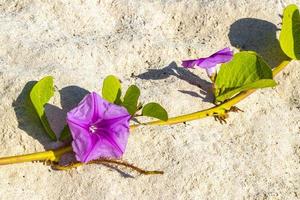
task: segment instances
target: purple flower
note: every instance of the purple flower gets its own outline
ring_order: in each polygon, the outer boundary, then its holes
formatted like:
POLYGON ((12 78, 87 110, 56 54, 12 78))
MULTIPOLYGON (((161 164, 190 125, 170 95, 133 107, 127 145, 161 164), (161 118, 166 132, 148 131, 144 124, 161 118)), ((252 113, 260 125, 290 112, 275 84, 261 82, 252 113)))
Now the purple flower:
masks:
POLYGON ((86 162, 102 157, 120 158, 124 152, 127 144, 129 133, 129 121, 131 117, 125 108, 111 103, 103 99, 96 93, 92 92, 85 97, 79 104, 78 106, 67 113, 67 120, 73 139, 72 143, 73 151, 75 152, 77 161, 86 162))
POLYGON ((210 76, 217 71, 218 67, 218 64, 229 62, 232 58, 233 56, 233 52, 227 47, 213 54, 208 57, 204 58, 200 58, 192 60, 186 60, 182 62, 182 66, 186 68, 194 68, 194 66, 200 67, 201 68, 206 69, 208 75, 210 76))

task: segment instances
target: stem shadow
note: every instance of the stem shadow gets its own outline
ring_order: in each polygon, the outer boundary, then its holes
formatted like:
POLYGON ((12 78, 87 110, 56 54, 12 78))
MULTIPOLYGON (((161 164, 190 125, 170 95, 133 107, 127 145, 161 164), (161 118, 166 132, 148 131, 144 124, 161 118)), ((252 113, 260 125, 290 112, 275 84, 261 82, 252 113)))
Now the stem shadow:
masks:
POLYGON ((124 178, 134 178, 134 176, 124 171, 123 171, 115 166, 107 164, 105 164, 103 163, 102 165, 112 170, 114 170, 119 173, 120 176, 124 178))

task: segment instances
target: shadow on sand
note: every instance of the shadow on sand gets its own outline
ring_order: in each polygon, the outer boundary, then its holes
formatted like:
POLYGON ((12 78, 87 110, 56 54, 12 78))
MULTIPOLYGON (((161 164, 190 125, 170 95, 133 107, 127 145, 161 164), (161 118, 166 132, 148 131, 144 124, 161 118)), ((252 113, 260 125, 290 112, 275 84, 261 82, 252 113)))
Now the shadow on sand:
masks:
POLYGON ((263 57, 272 69, 278 65, 284 60, 288 59, 287 57, 281 49, 278 39, 276 37, 276 33, 279 29, 274 24, 267 21, 253 18, 242 18, 233 23, 230 27, 230 31, 228 35, 231 45, 242 50, 246 50, 255 51, 263 57))
POLYGON ((190 84, 196 86, 200 88, 200 92, 199 93, 193 92, 195 91, 178 90, 178 91, 192 96, 201 98, 203 101, 208 102, 213 102, 212 84, 209 82, 199 77, 188 70, 182 67, 178 67, 176 63, 172 61, 169 65, 161 69, 150 69, 146 72, 136 76, 138 78, 146 80, 160 80, 165 79, 171 76, 174 76, 189 83, 190 84))
MULTIPOLYGON (((30 92, 36 81, 31 81, 26 84, 17 98, 12 105, 14 109, 18 122, 18 127, 24 131, 33 138, 39 141, 46 149, 53 148, 53 141, 50 140, 41 123, 34 109, 29 96, 30 92)), ((50 125, 53 130, 56 134, 58 138, 61 131, 66 123, 66 113, 76 106, 83 98, 89 91, 76 86, 69 86, 60 90, 61 100, 62 109, 56 106, 50 104, 46 104, 45 108, 45 112, 50 125)))
MULTIPOLYGON (((275 32, 279 30, 274 24, 267 21, 253 18, 242 18, 233 23, 230 27, 230 31, 228 35, 231 45, 238 48, 242 51, 255 51, 264 58, 271 68, 277 67, 280 63, 288 58, 282 51, 278 40, 275 32)), ((146 72, 136 76, 141 79, 150 80, 158 80, 165 79, 171 76, 175 76, 176 77, 200 88, 200 92, 198 93, 193 91, 183 90, 178 90, 178 91, 201 99, 206 102, 213 102, 214 98, 212 90, 212 84, 206 80, 202 79, 183 67, 178 67, 174 61, 167 66, 161 69, 150 69, 146 72)))

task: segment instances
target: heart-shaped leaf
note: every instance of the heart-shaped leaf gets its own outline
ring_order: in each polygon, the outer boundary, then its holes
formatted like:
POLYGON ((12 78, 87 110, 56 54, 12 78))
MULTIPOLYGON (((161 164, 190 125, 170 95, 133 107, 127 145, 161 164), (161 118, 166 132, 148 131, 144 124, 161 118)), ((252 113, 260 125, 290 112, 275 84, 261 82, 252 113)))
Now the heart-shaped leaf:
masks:
POLYGON ((138 99, 140 95, 140 91, 138 87, 134 85, 131 85, 127 90, 125 95, 124 98, 122 105, 126 108, 131 115, 134 115, 137 110, 138 99))
POLYGON ((152 102, 145 105, 142 110, 142 115, 145 116, 152 117, 165 121, 169 120, 168 119, 168 115, 166 111, 162 106, 157 103, 152 102))
POLYGON ((48 134, 49 136, 52 140, 56 140, 56 136, 50 126, 45 113, 45 107, 44 109, 45 104, 47 104, 50 99, 54 94, 53 77, 49 76, 47 76, 42 79, 35 84, 32 89, 30 93, 30 99, 36 111, 45 130, 48 134))
POLYGON ((296 5, 292 4, 292 5, 287 6, 284 10, 283 14, 282 27, 279 39, 280 43, 280 45, 284 53, 289 57, 293 59, 300 59, 300 17, 298 8, 296 5))
POLYGON ((102 97, 108 101, 112 103, 116 103, 116 101, 118 105, 120 103, 121 89, 121 84, 119 80, 119 79, 112 75, 110 75, 106 77, 103 82, 102 93, 102 97))
POLYGON ((263 59, 254 52, 248 51, 244 51, 234 55, 233 59, 229 62, 221 65, 221 67, 217 75, 215 83, 215 93, 216 101, 222 102, 232 97, 240 92, 251 89, 270 87, 276 86, 276 82, 273 80, 272 71, 271 69, 263 59))

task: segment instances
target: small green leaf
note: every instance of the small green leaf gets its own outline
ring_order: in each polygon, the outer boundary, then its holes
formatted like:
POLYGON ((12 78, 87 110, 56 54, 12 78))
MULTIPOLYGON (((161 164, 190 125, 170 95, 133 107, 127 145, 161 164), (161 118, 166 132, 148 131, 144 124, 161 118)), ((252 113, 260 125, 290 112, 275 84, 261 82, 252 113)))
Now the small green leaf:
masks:
POLYGON ((121 85, 119 79, 112 75, 108 75, 104 80, 102 90, 102 97, 108 101, 112 103, 118 102, 118 104, 120 103, 121 89, 121 85))
POLYGON ((296 5, 292 4, 292 5, 287 6, 284 10, 283 14, 282 27, 279 39, 281 48, 286 55, 293 59, 300 59, 300 17, 298 8, 296 5))
POLYGON ((165 109, 160 105, 156 103, 152 102, 147 104, 143 107, 142 111, 142 115, 145 116, 152 117, 165 121, 169 120, 168 119, 168 115, 165 109))
POLYGON ((68 125, 66 125, 62 131, 59 139, 61 141, 63 141, 71 138, 71 133, 68 125))
POLYGON ((131 85, 126 92, 122 105, 126 108, 131 115, 134 115, 137 109, 138 100, 140 95, 140 91, 138 87, 134 85, 131 85))
POLYGON ((271 87, 275 86, 276 84, 272 77, 272 70, 263 59, 254 52, 248 51, 244 51, 234 55, 233 59, 229 62, 222 65, 217 75, 215 85, 215 94, 217 102, 222 102, 245 90, 254 89, 260 88, 271 87))
POLYGON ((54 94, 53 77, 49 76, 47 76, 42 79, 35 84, 32 89, 30 93, 30 99, 35 110, 39 117, 41 122, 44 127, 45 131, 47 132, 49 136, 52 140, 56 140, 56 136, 50 126, 46 116, 44 107, 48 102, 50 99, 54 94))

